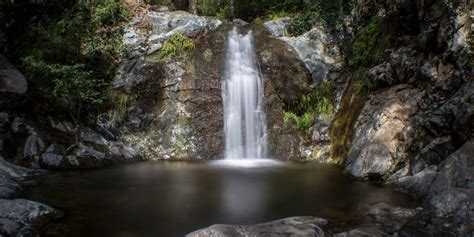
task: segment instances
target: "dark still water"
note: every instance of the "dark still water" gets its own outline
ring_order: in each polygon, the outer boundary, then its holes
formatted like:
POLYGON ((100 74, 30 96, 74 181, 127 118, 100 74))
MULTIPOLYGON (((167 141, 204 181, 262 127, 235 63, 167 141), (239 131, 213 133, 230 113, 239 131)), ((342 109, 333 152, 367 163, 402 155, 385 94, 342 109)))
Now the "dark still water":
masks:
POLYGON ((343 176, 340 169, 332 166, 312 164, 286 163, 276 166, 241 168, 216 165, 212 163, 180 162, 145 162, 137 164, 90 171, 72 172, 49 175, 38 178, 36 184, 30 187, 23 193, 22 197, 46 203, 65 212, 65 218, 50 225, 42 230, 44 236, 115 236, 120 237, 181 236, 194 230, 216 223, 237 224, 248 224, 268 221, 286 217, 308 215, 326 218, 331 223, 357 224, 362 220, 359 208, 380 202, 385 202, 413 208, 417 204, 406 196, 373 184, 353 181, 343 176))

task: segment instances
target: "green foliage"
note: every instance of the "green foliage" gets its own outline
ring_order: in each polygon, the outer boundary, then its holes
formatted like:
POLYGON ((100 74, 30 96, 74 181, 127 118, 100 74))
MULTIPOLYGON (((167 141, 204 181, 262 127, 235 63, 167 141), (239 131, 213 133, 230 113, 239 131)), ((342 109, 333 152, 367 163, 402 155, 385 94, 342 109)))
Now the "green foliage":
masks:
POLYGON ((302 35, 304 33, 308 31, 312 28, 316 21, 319 17, 318 13, 313 11, 308 11, 297 15, 296 16, 291 22, 288 27, 288 31, 291 35, 296 36, 302 35))
POLYGON ((121 118, 125 115, 127 106, 128 105, 130 101, 130 97, 126 94, 121 92, 118 92, 114 90, 110 90, 107 94, 108 103, 110 106, 112 111, 116 112, 116 113, 120 119, 121 118))
POLYGON ((203 15, 211 16, 215 16, 220 12, 225 10, 223 10, 221 9, 227 8, 227 12, 229 8, 225 2, 226 1, 212 0, 202 0, 197 6, 199 13, 203 15))
POLYGON ((340 5, 340 2, 332 0, 305 0, 303 6, 292 21, 289 26, 289 33, 295 36, 298 36, 311 29, 313 25, 317 22, 324 25, 336 30, 342 30, 343 26, 342 17, 340 12, 347 8, 348 0, 342 5, 340 5))
POLYGON ((83 104, 86 104, 90 106, 97 106, 104 102, 102 96, 101 98, 100 90, 104 88, 104 83, 99 79, 94 79, 93 75, 93 71, 87 69, 85 65, 81 64, 70 65, 58 64, 48 64, 32 57, 26 57, 23 61, 29 71, 42 78, 48 78, 49 85, 52 89, 51 97, 56 105, 63 107, 65 109, 74 108, 83 104))
POLYGON ((181 56, 189 50, 193 50, 195 46, 193 41, 190 39, 185 38, 184 36, 179 33, 175 33, 168 39, 164 42, 162 48, 161 48, 158 56, 160 60, 162 60, 173 57, 181 56))
POLYGON ((303 95, 300 100, 299 105, 299 111, 313 111, 318 114, 322 114, 331 115, 336 111, 332 102, 332 97, 335 90, 335 85, 331 82, 327 82, 319 87, 318 89, 307 95, 303 95))
POLYGON ((309 111, 305 112, 303 115, 299 116, 293 112, 289 111, 285 111, 284 114, 284 122, 287 123, 291 120, 295 123, 295 128, 302 130, 308 130, 312 125, 314 121, 315 115, 313 112, 309 111))
POLYGON ((229 19, 231 16, 230 9, 228 5, 224 5, 220 7, 216 14, 216 16, 220 19, 224 20, 225 19, 229 19))
POLYGON ((336 88, 333 82, 328 82, 323 84, 316 90, 309 94, 302 96, 295 106, 293 106, 293 111, 284 111, 284 121, 286 122, 292 119, 296 124, 296 128, 303 130, 309 129, 312 125, 316 116, 319 114, 331 115, 335 113, 335 108, 332 99, 336 88))
POLYGON ((107 0, 99 1, 79 0, 65 5, 42 9, 32 13, 31 18, 22 33, 17 35, 19 43, 12 48, 11 53, 13 58, 23 59, 19 62, 31 80, 39 82, 46 93, 45 97, 51 100, 51 104, 56 105, 49 108, 53 111, 69 112, 75 116, 82 112, 94 112, 107 105, 107 84, 114 77, 116 68, 119 62, 121 47, 121 41, 124 24, 129 17, 128 12, 125 8, 123 0, 107 0))
POLYGON ((356 81, 355 82, 355 90, 356 94, 361 95, 366 95, 370 94, 373 90, 374 88, 373 83, 367 78, 363 78, 365 79, 360 79, 356 81))
POLYGON ((383 61, 386 57, 385 49, 390 48, 390 40, 389 36, 384 34, 383 25, 383 20, 378 17, 374 17, 368 25, 360 29, 356 35, 355 40, 352 46, 352 54, 349 59, 349 66, 353 69, 363 66, 364 67, 369 67, 377 64, 383 61))

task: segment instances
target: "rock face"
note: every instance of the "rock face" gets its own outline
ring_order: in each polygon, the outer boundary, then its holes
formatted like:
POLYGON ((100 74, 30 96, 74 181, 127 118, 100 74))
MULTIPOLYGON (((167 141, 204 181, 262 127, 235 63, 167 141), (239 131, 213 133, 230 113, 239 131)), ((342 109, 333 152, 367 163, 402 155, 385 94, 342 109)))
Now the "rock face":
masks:
POLYGON ((473 112, 472 108, 473 88, 472 76, 469 72, 465 56, 470 51, 465 33, 468 31, 466 13, 463 3, 445 4, 441 1, 431 1, 430 5, 424 2, 386 3, 374 4, 378 7, 385 9, 387 13, 406 21, 419 24, 418 35, 406 35, 398 39, 406 45, 392 50, 386 62, 369 69, 367 75, 374 86, 380 89, 369 97, 354 126, 354 133, 345 166, 347 171, 352 175, 359 178, 368 178, 372 177, 397 179, 401 176, 414 175, 432 165, 437 165, 472 137, 473 112), (402 10, 409 6, 419 13, 417 18, 401 18, 407 13, 402 10), (447 27, 448 23, 459 28, 447 27), (412 41, 417 37, 421 41, 412 41), (453 34, 454 38, 446 37, 453 34), (442 24, 438 19, 444 19, 442 24), (433 45, 428 42, 438 42, 433 45), (420 48, 425 50, 424 54, 420 48))
MULTIPOLYGON (((470 236, 474 232, 472 205, 474 196, 472 182, 474 106, 474 83, 472 79, 472 65, 468 63, 471 46, 467 35, 472 31, 469 16, 469 4, 463 1, 434 1, 362 2, 356 7, 355 16, 362 18, 376 15, 396 18, 401 21, 396 24, 406 25, 410 24, 420 26, 402 36, 395 36, 398 43, 387 54, 388 58, 382 63, 366 70, 368 78, 377 90, 370 94, 354 124, 354 132, 348 147, 348 155, 344 167, 347 173, 357 178, 384 181, 388 185, 422 200, 427 208, 414 222, 417 228, 408 230, 401 230, 400 234, 412 235, 416 234, 470 236)), ((355 233, 375 233, 382 229, 365 227, 361 229, 347 232, 342 236, 350 236, 355 233)))
POLYGON ((243 226, 244 225, 213 225, 207 228, 190 233, 185 237, 236 237, 259 236, 267 236, 271 237, 290 236, 313 237, 323 237, 324 233, 321 227, 327 224, 327 221, 323 219, 315 217, 293 217, 274 221, 260 224, 243 226))
POLYGON ((43 204, 27 200, 21 199, 8 200, 0 199, 0 234, 8 236, 32 236, 32 225, 43 223, 50 220, 61 217, 62 213, 50 207, 43 204))
MULTIPOLYGON (((301 36, 293 37, 288 35, 287 30, 288 26, 292 19, 287 17, 274 20, 268 21, 263 24, 266 29, 276 38, 288 45, 297 57, 304 65, 309 73, 309 89, 296 91, 292 90, 287 90, 287 92, 292 92, 292 101, 284 101, 287 109, 297 103, 299 103, 301 96, 312 92, 317 89, 325 83, 329 82, 333 83, 337 87, 334 97, 334 105, 338 110, 341 97, 347 85, 342 76, 343 60, 339 46, 343 35, 331 31, 320 25, 315 26, 310 30, 301 36)), ((316 160, 329 163, 337 163, 331 159, 330 150, 331 140, 329 134, 330 128, 334 118, 335 113, 330 115, 324 114, 320 114, 315 118, 313 127, 308 131, 301 131, 299 137, 307 137, 304 139, 299 139, 299 154, 302 158, 310 160, 316 160), (311 143, 307 144, 308 140, 311 143)), ((290 143, 287 140, 282 145, 286 143, 290 143)), ((288 70, 283 67, 282 70, 288 70)), ((286 130, 292 131, 287 128, 286 130)))
POLYGON ((408 176, 389 182, 389 184, 397 189, 411 194, 419 198, 424 198, 427 204, 431 206, 433 211, 433 215, 444 218, 448 217, 460 222, 465 221, 474 221, 474 208, 472 204, 474 200, 474 187, 472 183, 474 179, 474 165, 473 161, 474 147, 474 141, 471 139, 439 165, 439 168, 435 166, 431 166, 412 176, 408 176))
POLYGON ((120 70, 114 81, 115 89, 140 95, 130 105, 122 122, 109 125, 122 131, 122 137, 145 157, 151 159, 215 159, 224 154, 223 113, 221 87, 221 81, 224 77, 224 63, 227 35, 233 27, 240 27, 241 31, 252 30, 255 36, 256 52, 260 60, 264 83, 265 103, 269 141, 269 153, 285 159, 299 157, 299 136, 294 132, 286 130, 283 121, 283 106, 296 99, 299 93, 309 90, 309 83, 307 71, 292 49, 282 42, 273 38, 262 26, 251 26, 239 21, 232 23, 224 23, 214 18, 196 16, 185 12, 171 12, 167 11, 157 12, 150 11, 142 17, 134 19, 126 31, 124 38, 127 53, 120 70), (167 39, 177 33, 192 40, 194 44, 194 49, 172 57, 158 59, 161 47, 167 39), (145 24, 147 28, 141 28, 145 24))
MULTIPOLYGON (((53 169, 72 169, 97 167, 115 163, 133 161, 139 159, 138 153, 129 146, 112 136, 110 131, 104 131, 100 133, 89 128, 81 127, 77 129, 72 123, 65 121, 60 121, 50 118, 45 119, 29 118, 6 113, 2 113, 3 121, 0 125, 0 155, 18 164, 36 169, 38 168, 53 169), (78 135, 79 143, 75 143, 78 135)), ((16 168, 15 172, 22 169, 16 168)), ((18 177, 11 174, 9 174, 14 177, 18 177)))
POLYGON ((348 154, 347 160, 346 169, 352 175, 356 177, 366 177, 367 175, 374 174, 384 176, 392 170, 406 155, 407 149, 412 142, 414 126, 413 116, 418 109, 424 93, 420 90, 411 86, 402 84, 388 89, 372 96, 367 102, 356 123, 352 146, 348 154))
POLYGON ((26 79, 21 72, 19 72, 16 68, 9 64, 7 60, 4 56, 0 54, 0 92, 4 93, 23 94, 27 91, 28 87, 26 79))
POLYGON ((264 25, 272 34, 292 47, 296 52, 300 60, 304 62, 311 75, 311 83, 314 87, 322 82, 335 79, 339 77, 343 63, 340 50, 338 46, 340 43, 340 36, 331 33, 326 29, 320 26, 314 26, 311 30, 300 36, 296 37, 291 37, 287 35, 287 27, 291 20, 290 18, 286 17, 263 23, 264 25))

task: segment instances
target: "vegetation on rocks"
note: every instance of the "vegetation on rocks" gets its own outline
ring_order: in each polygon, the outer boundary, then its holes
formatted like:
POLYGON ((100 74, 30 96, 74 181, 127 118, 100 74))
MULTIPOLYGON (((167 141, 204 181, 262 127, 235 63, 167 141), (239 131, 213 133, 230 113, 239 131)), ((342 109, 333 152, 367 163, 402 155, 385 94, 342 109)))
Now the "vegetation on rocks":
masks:
POLYGON ((54 105, 48 108, 53 111, 75 114, 82 112, 93 112, 116 102, 108 100, 106 91, 108 83, 113 77, 120 57, 123 26, 129 17, 129 12, 126 8, 124 1, 106 0, 98 3, 80 0, 52 7, 46 6, 37 10, 31 10, 28 15, 23 15, 24 25, 19 21, 11 27, 19 27, 18 45, 10 45, 10 56, 21 60, 17 62, 31 79, 35 80, 43 91, 44 97, 54 105))
POLYGON ((374 17, 368 24, 360 29, 357 33, 354 41, 352 45, 352 53, 348 59, 348 63, 350 68, 355 69, 359 67, 369 67, 377 64, 383 61, 389 55, 384 51, 390 47, 390 35, 385 34, 384 27, 384 21, 379 17, 374 17))
POLYGON ((194 40, 185 38, 182 34, 178 33, 174 33, 169 39, 164 42, 162 47, 160 50, 159 55, 159 59, 162 60, 173 57, 182 56, 189 50, 193 50, 195 46, 193 41, 194 40))
POLYGON ((322 114, 327 115, 331 115, 335 113, 335 108, 333 100, 334 94, 336 88, 333 82, 330 81, 323 84, 320 87, 309 94, 301 96, 301 98, 293 105, 291 110, 284 112, 284 121, 287 122, 291 120, 295 122, 295 127, 302 130, 306 130, 310 128, 313 124, 314 120, 316 116, 322 114))
POLYGON ((371 93, 374 89, 374 86, 372 82, 366 77, 364 77, 364 78, 356 80, 354 85, 355 93, 359 95, 367 95, 371 93))

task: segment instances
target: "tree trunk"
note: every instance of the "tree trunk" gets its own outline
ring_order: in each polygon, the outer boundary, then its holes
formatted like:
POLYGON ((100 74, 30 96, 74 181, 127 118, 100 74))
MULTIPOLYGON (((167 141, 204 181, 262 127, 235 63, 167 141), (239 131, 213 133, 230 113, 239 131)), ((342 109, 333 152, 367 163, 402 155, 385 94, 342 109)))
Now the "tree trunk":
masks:
POLYGON ((236 0, 230 0, 229 3, 229 14, 231 19, 233 19, 235 16, 235 6, 234 1, 236 0))
POLYGON ((198 6, 198 0, 189 0, 189 12, 190 12, 196 15, 198 14, 198 9, 197 4, 198 6))

